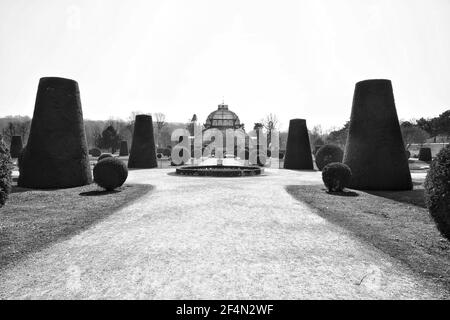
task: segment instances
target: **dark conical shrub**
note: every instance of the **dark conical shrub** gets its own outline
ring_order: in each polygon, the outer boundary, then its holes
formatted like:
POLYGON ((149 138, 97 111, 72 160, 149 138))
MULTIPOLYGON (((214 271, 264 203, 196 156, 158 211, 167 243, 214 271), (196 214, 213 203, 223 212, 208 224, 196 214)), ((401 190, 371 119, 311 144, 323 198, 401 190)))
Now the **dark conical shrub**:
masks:
POLYGON ((128 170, 124 162, 117 158, 111 157, 107 157, 98 162, 95 166, 93 170, 94 180, 96 184, 103 188, 107 190, 113 190, 123 185, 127 178, 128 174, 128 170))
POLYGON ((285 156, 284 165, 284 169, 298 169, 313 170, 313 166, 311 150, 308 132, 306 124, 306 120, 302 119, 293 119, 290 120, 288 136, 285 156))
POLYGON ((315 157, 315 161, 317 166, 319 170, 322 170, 327 164, 335 162, 342 162, 343 156, 343 152, 338 146, 329 144, 330 145, 325 145, 320 148, 317 152, 315 157))
POLYGON ((127 141, 126 140, 122 140, 120 144, 120 147, 119 156, 128 156, 129 154, 127 141))
POLYGON ((425 190, 424 194, 427 207, 439 230, 447 239, 450 239, 450 145, 448 145, 439 152, 433 162, 432 162, 424 184, 425 190))
POLYGON ((18 183, 20 187, 37 188, 66 188, 80 186, 91 183, 92 178, 86 141, 78 83, 74 80, 51 77, 40 79, 29 137, 26 149, 21 160, 21 168, 18 183))
POLYGON ((157 163, 156 156, 153 129, 152 117, 148 115, 137 115, 135 122, 132 142, 130 154, 128 164, 128 168, 153 168, 157 167, 157 163))
POLYGON ((355 87, 349 130, 344 156, 344 163, 350 167, 352 172, 352 178, 349 185, 350 188, 364 190, 412 190, 412 182, 401 133, 395 105, 391 80, 366 80, 357 83, 355 87))
POLYGON ((329 192, 341 192, 347 186, 350 181, 351 177, 351 169, 347 165, 337 162, 333 162, 335 163, 330 163, 325 166, 322 171, 322 179, 329 192))
POLYGON ((22 141, 22 137, 20 136, 13 136, 11 139, 10 151, 11 157, 12 158, 18 158, 22 150, 23 146, 22 141))
POLYGON ((12 177, 11 179, 12 164, 10 154, 8 149, 3 141, 0 136, 0 207, 2 207, 5 203, 11 190, 12 177))
POLYGON ((427 162, 432 161, 432 159, 431 148, 420 148, 419 153, 418 160, 427 162))

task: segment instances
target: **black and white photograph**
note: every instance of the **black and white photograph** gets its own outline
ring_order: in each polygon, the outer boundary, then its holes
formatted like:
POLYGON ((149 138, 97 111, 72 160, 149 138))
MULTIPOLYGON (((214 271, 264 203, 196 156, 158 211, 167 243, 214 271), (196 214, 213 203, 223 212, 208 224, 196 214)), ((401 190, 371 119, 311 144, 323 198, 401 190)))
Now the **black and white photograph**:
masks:
POLYGON ((241 318, 266 319, 285 313, 289 304, 317 300, 450 300, 450 0, 57 0, 0 0, 0 300, 143 300, 160 306, 161 319, 241 318))

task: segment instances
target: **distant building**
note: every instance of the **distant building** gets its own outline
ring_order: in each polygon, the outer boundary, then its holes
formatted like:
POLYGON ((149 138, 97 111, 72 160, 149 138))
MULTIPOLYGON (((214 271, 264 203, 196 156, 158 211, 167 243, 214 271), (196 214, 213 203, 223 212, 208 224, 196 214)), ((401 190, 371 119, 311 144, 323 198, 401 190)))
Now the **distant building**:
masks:
MULTIPOLYGON (((226 143, 226 129, 237 130, 242 130, 243 133, 245 133, 244 126, 240 121, 238 116, 235 113, 228 109, 228 106, 223 103, 218 105, 218 109, 210 113, 205 122, 203 132, 214 129, 215 130, 221 130, 223 137, 223 146, 225 149, 226 143)), ((204 138, 203 143, 204 146, 208 145, 212 140, 204 138)), ((245 140, 245 145, 248 145, 248 138, 246 135, 245 140)), ((236 146, 236 137, 234 140, 236 146)))
POLYGON ((244 124, 241 124, 238 116, 233 112, 228 109, 228 105, 222 104, 218 105, 218 109, 210 113, 205 122, 204 127, 204 131, 212 128, 221 130, 225 131, 227 129, 244 129, 244 124))

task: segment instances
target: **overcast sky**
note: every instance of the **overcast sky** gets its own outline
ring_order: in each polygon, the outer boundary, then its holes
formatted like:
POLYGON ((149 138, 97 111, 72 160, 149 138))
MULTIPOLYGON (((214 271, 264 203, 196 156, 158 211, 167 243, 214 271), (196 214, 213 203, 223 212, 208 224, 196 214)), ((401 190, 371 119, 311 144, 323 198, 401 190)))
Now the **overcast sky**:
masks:
POLYGON ((286 129, 290 118, 306 118, 309 128, 320 123, 324 128, 339 127, 349 118, 355 81, 373 78, 392 79, 399 118, 404 119, 434 116, 450 108, 450 0, 399 0, 379 1, 359 0, 299 1, 191 0, 187 1, 87 0, 0 0, 0 115, 32 115, 39 77, 57 76, 76 79, 80 86, 84 117, 90 119, 127 118, 133 110, 146 113, 163 112, 169 121, 187 121, 195 112, 201 122, 223 99, 237 113, 248 129, 266 114, 272 112, 277 114, 286 129))

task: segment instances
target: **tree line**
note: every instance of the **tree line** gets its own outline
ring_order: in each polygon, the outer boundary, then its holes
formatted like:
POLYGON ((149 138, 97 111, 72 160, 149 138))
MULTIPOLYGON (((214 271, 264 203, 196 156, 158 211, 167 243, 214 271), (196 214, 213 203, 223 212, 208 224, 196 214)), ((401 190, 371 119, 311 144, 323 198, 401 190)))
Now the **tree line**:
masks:
MULTIPOLYGON (((141 112, 132 112, 127 119, 92 120, 86 119, 84 121, 87 143, 90 148, 96 147, 105 150, 110 150, 114 153, 120 147, 120 141, 125 140, 131 145, 135 116, 141 112)), ((436 117, 430 118, 421 118, 417 120, 400 121, 400 126, 406 150, 413 144, 422 144, 431 138, 433 142, 450 142, 450 109, 436 117)), ((153 113, 155 142, 158 148, 165 148, 171 145, 171 134, 175 129, 186 128, 193 136, 193 128, 197 125, 197 118, 195 114, 185 123, 168 122, 164 113, 153 113)), ((0 132, 5 143, 9 144, 13 135, 20 135, 24 144, 26 144, 31 123, 30 117, 24 116, 9 116, 0 119, 0 132)), ((336 144, 344 149, 349 129, 348 120, 343 127, 327 131, 322 130, 321 126, 314 126, 309 132, 312 149, 319 145, 328 144, 336 144)), ((260 120, 257 124, 262 126, 269 137, 272 131, 279 130, 280 123, 276 115, 271 113, 260 120)), ((285 149, 287 137, 287 132, 280 132, 280 151, 285 149)))

